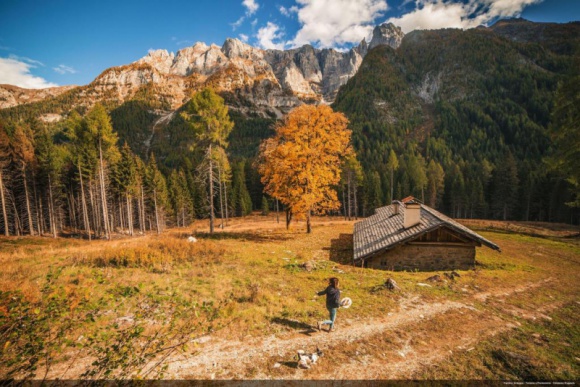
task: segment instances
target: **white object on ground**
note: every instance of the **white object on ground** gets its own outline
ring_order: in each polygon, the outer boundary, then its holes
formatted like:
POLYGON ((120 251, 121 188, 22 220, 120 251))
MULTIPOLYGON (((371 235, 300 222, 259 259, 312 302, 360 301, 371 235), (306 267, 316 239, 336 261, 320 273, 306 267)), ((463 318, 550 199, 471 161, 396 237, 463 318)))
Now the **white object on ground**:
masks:
POLYGON ((188 239, 187 239, 189 243, 196 243, 198 241, 195 237, 191 236, 189 236, 188 239))

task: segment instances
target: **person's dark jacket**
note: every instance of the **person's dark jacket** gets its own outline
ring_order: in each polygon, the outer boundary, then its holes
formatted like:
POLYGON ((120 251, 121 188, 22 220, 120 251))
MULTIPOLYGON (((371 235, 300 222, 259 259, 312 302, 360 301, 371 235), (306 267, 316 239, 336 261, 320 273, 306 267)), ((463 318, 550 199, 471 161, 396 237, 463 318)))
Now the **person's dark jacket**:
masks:
POLYGON ((329 309, 335 308, 339 308, 340 304, 340 290, 331 286, 329 286, 324 290, 323 291, 316 293, 320 296, 326 294, 326 307, 329 309))

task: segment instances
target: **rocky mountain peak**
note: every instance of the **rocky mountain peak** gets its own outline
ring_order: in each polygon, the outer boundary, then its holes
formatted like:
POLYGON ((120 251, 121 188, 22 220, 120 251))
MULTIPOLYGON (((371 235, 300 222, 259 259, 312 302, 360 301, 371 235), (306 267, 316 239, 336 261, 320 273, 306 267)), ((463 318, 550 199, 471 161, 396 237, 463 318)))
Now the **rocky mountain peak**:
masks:
POLYGON ((375 27, 373 31, 373 35, 371 40, 368 45, 368 49, 371 49, 381 44, 388 45, 395 49, 399 47, 404 36, 404 34, 400 27, 398 27, 391 23, 384 23, 380 25, 375 27))
POLYGON ((249 58, 253 52, 259 50, 259 49, 253 47, 237 39, 233 38, 227 38, 222 47, 221 50, 226 57, 230 58, 238 57, 249 58))

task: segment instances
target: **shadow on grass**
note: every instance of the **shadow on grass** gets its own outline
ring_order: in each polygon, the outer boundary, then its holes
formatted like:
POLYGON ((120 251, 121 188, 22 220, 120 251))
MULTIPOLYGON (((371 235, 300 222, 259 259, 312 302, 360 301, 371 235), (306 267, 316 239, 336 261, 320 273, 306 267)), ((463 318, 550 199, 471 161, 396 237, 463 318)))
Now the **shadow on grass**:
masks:
POLYGON ((295 320, 291 320, 289 319, 276 317, 276 318, 271 319, 271 322, 276 324, 283 325, 296 330, 301 330, 300 333, 310 336, 313 332, 314 333, 319 331, 309 324, 295 320))
POLYGON ((280 362, 281 365, 287 367, 296 369, 297 367, 298 369, 298 362, 296 361, 286 361, 284 362, 280 362))
POLYGON ((257 232, 221 232, 219 231, 212 234, 208 232, 199 232, 199 231, 194 234, 195 237, 204 239, 213 240, 242 240, 254 242, 261 242, 284 241, 288 240, 292 237, 290 236, 278 234, 263 233, 257 232))
POLYGON ((348 265, 352 265, 353 261, 353 234, 340 234, 337 239, 332 239, 330 248, 323 248, 330 251, 330 260, 341 264, 348 265))

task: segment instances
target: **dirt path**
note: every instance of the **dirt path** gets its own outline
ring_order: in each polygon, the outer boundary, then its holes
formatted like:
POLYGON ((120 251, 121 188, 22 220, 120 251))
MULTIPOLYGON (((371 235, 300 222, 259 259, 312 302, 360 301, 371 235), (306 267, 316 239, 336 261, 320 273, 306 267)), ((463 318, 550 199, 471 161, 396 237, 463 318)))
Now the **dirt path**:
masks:
POLYGON ((176 378, 235 378, 244 376, 237 373, 254 363, 259 362, 266 358, 273 357, 283 358, 288 352, 293 353, 298 349, 307 349, 314 350, 318 347, 325 348, 342 343, 348 343, 378 334, 385 330, 403 326, 407 324, 429 318, 453 309, 466 309, 476 311, 473 307, 462 303, 450 301, 441 303, 423 304, 416 297, 404 301, 400 306, 402 311, 393 313, 383 319, 359 321, 346 320, 341 325, 337 324, 337 330, 331 333, 319 332, 315 329, 306 330, 297 336, 285 339, 274 335, 264 338, 256 338, 256 342, 226 341, 208 338, 200 343, 201 347, 196 355, 189 357, 175 360, 171 362, 167 372, 176 378))
MULTIPOLYGON (((453 330, 445 330, 443 334, 435 332, 427 335, 414 346, 410 344, 411 339, 402 340, 396 350, 378 357, 362 354, 356 356, 348 363, 330 370, 304 370, 294 369, 279 376, 284 379, 354 379, 394 379, 407 378, 422 367, 440 362, 452 356, 455 351, 467 351, 486 338, 516 327, 513 323, 490 313, 479 310, 473 304, 450 301, 431 303, 425 303, 416 297, 401 300, 399 312, 390 313, 382 319, 364 320, 345 320, 337 325, 337 329, 334 333, 319 332, 315 329, 308 329, 289 337, 272 336, 241 341, 228 341, 207 336, 198 341, 199 350, 190 356, 181 356, 172 360, 169 365, 168 374, 175 378, 215 379, 246 378, 248 369, 257 369, 251 377, 257 379, 277 378, 276 373, 271 371, 281 367, 293 368, 292 361, 298 348, 313 351, 318 347, 324 351, 343 348, 354 342, 369 339, 388 331, 399 330, 411 332, 420 331, 420 324, 428 324, 435 319, 459 321, 462 326, 453 330)), ((552 279, 489 293, 474 294, 473 301, 484 301, 491 297, 501 300, 513 295, 540 287, 552 279)), ((534 312, 529 312, 528 317, 532 316, 534 312)))

